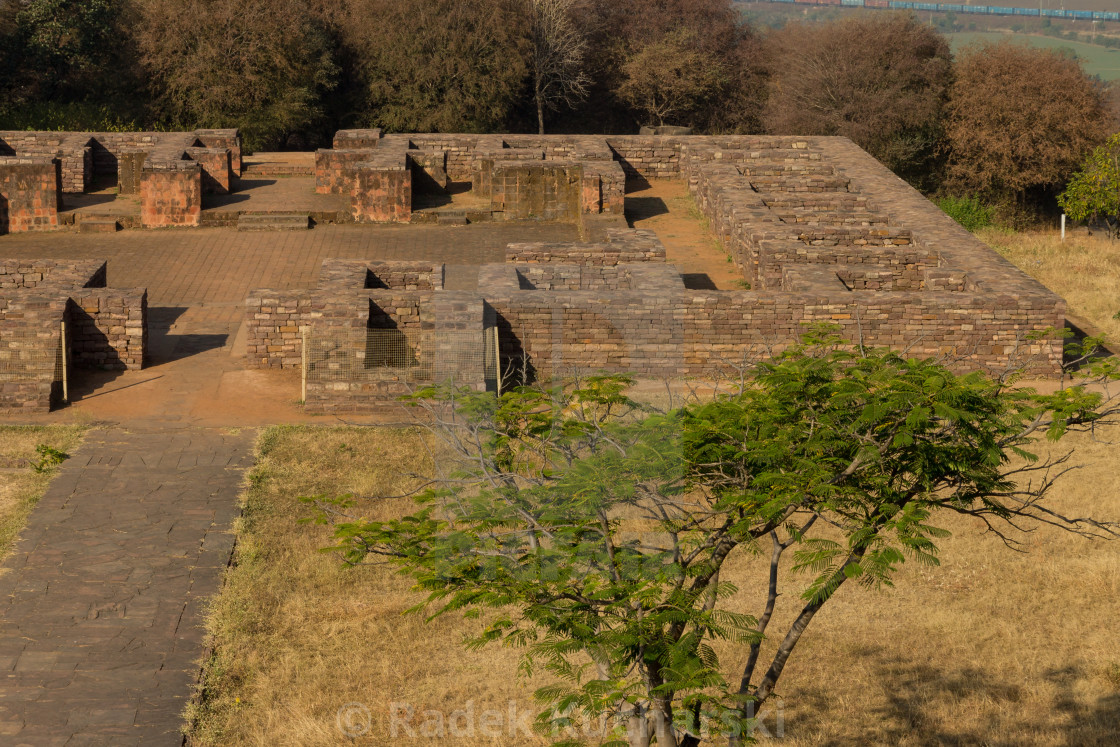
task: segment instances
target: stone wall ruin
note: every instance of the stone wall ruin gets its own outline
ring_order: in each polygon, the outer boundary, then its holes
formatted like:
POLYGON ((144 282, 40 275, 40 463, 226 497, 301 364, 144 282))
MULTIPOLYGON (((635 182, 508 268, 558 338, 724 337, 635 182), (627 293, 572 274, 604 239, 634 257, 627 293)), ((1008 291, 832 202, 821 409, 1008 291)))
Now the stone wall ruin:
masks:
MULTIPOLYGON (((491 206, 517 219, 568 219, 570 195, 553 185, 533 192, 533 167, 553 168, 571 184, 578 182, 583 241, 565 244, 513 243, 503 264, 482 266, 470 324, 479 332, 496 327, 502 366, 527 368, 538 378, 599 370, 661 377, 711 377, 792 343, 815 321, 838 325, 851 343, 905 350, 911 355, 947 358, 957 367, 994 369, 1021 364, 1032 374, 1053 375, 1061 364, 1062 340, 1043 331, 1065 326, 1064 301, 1002 259, 864 152, 844 138, 624 136, 617 137, 414 135, 396 137, 364 131, 341 134, 335 145, 361 143, 346 156, 330 150, 317 154, 319 189, 347 191, 363 168, 389 170, 357 153, 391 152, 395 171, 450 182, 469 179, 475 189, 489 190, 491 206), (619 222, 625 179, 682 178, 750 288, 741 290, 688 290, 656 236, 619 222), (407 165, 413 150, 425 152, 424 161, 407 165), (597 191, 583 177, 599 173, 597 191)), ((361 267, 352 268, 348 285, 326 282, 309 291, 257 291, 247 301, 251 367, 300 366, 302 334, 341 324, 370 325, 370 308, 412 308, 417 325, 451 324, 436 312, 441 297, 466 303, 471 294, 388 282, 378 292, 361 284, 361 267)), ((397 393, 341 386, 318 394, 307 405, 318 411, 362 411, 397 393)), ((405 277, 407 270, 382 262, 372 275, 405 277)), ((380 189, 379 199, 394 200, 390 190, 380 189)))
POLYGON ((242 163, 241 140, 237 129, 184 132, 118 132, 96 133, 0 131, 0 234, 59 228, 58 212, 63 206, 67 195, 87 192, 105 179, 116 184, 120 195, 139 195, 141 206, 141 223, 144 227, 199 226, 203 193, 225 194, 230 191, 233 178, 241 174, 242 163))
POLYGON ((75 368, 92 367, 114 370, 135 370, 143 367, 147 340, 147 295, 145 289, 120 289, 107 287, 106 264, 99 260, 26 260, 0 259, 0 411, 45 412, 61 402, 62 365, 75 368))

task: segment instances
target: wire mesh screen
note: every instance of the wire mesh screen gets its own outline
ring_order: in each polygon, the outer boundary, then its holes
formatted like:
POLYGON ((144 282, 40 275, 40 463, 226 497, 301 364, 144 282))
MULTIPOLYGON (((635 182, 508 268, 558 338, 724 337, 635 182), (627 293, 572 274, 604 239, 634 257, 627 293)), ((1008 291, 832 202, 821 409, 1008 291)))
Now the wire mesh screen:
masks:
POLYGON ((307 333, 304 356, 306 382, 339 383, 391 381, 421 384, 442 383, 475 386, 484 384, 487 389, 496 387, 498 371, 497 329, 493 327, 477 331, 449 331, 406 329, 350 329, 312 330, 307 333))
POLYGON ((19 382, 42 381, 61 382, 64 376, 63 337, 59 330, 41 329, 37 330, 8 330, 0 334, 0 382, 19 382))

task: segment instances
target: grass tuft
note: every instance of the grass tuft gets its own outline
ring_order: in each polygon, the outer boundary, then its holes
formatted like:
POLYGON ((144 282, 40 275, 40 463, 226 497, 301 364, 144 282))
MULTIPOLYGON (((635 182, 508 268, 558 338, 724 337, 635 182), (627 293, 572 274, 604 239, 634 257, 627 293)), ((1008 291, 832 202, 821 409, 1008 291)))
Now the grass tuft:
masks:
POLYGON ((8 554, 32 509, 42 496, 65 456, 80 444, 84 429, 78 426, 0 426, 0 559, 8 554))

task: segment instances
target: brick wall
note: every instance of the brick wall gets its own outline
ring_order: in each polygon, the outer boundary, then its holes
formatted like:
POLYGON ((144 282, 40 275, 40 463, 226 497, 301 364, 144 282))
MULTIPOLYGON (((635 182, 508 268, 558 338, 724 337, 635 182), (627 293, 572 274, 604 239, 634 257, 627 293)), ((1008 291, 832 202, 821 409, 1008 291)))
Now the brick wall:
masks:
MULTIPOLYGON (((62 188, 64 192, 83 192, 89 188, 95 176, 115 175, 123 190, 128 176, 121 173, 121 169, 135 169, 134 164, 121 164, 124 154, 144 153, 151 154, 158 160, 178 160, 184 157, 186 149, 196 147, 230 152, 229 174, 240 177, 242 165, 241 139, 237 129, 205 129, 189 132, 0 132, 0 155, 56 158, 60 159, 62 188)), ((215 175, 216 182, 229 182, 229 177, 215 175)))
POLYGON ((119 369, 138 369, 143 366, 146 343, 146 291, 106 288, 106 263, 99 260, 66 261, 60 260, 10 260, 0 260, 0 409, 27 412, 47 411, 61 395, 62 325, 65 321, 70 367, 97 366, 119 369))
POLYGON ((443 288, 444 264, 428 262, 348 260, 324 259, 321 266, 318 286, 321 290, 348 291, 367 289, 423 290, 437 290, 443 288))
POLYGON ((411 216, 412 204, 412 186, 411 171, 404 162, 403 156, 397 164, 397 158, 363 162, 355 167, 354 192, 351 207, 351 213, 356 222, 408 222, 411 216))
POLYGON ((872 346, 907 348, 912 355, 967 358, 956 368, 1004 367, 1010 358, 1028 359, 1031 372, 1051 374, 1060 361, 1060 348, 1049 341, 1026 341, 1029 332, 1063 324, 1065 303, 1051 297, 1000 297, 993 299, 958 294, 846 293, 837 282, 837 291, 829 294, 801 293, 760 294, 744 291, 688 291, 654 297, 644 293, 523 291, 486 297, 497 313, 504 354, 526 353, 538 375, 601 370, 660 376, 704 375, 730 369, 773 348, 779 350, 800 336, 811 322, 839 323, 848 339, 872 346))
POLYGON ((56 299, 24 293, 17 297, 0 296, 0 411, 22 413, 45 412, 60 398, 61 380, 56 373, 61 347, 61 321, 64 305, 56 299))
POLYGON ((201 214, 201 168, 198 163, 183 161, 167 161, 147 164, 142 168, 141 187, 141 224, 146 227, 199 226, 201 214))
POLYGON ((32 289, 41 286, 49 286, 57 288, 88 288, 105 287, 107 266, 105 262, 100 260, 5 259, 0 259, 0 292, 21 289, 32 289))
POLYGON ((197 162, 201 169, 201 188, 203 192, 213 194, 228 194, 231 190, 233 175, 231 164, 231 153, 228 149, 191 147, 186 149, 185 153, 191 161, 197 162))
POLYGON ((381 137, 381 130, 377 128, 370 129, 340 130, 335 133, 332 144, 334 148, 342 150, 355 149, 367 150, 377 147, 381 137))
POLYGON ((141 191, 141 184, 144 164, 149 153, 141 148, 125 148, 118 153, 118 186, 120 195, 138 195, 141 191))
POLYGON ((505 219, 516 220, 576 220, 581 213, 582 197, 582 170, 580 165, 563 162, 538 162, 498 161, 493 164, 493 181, 491 195, 491 210, 502 213, 505 219))
POLYGON ((55 229, 59 226, 58 213, 61 206, 60 195, 60 163, 56 159, 21 157, 0 157, 0 203, 4 204, 0 220, 0 233, 15 233, 55 229))
POLYGON ((230 167, 235 176, 240 177, 243 169, 243 159, 241 138, 238 129, 201 129, 193 132, 202 147, 226 150, 230 151, 230 167))
POLYGON ((414 149, 407 151, 410 166, 412 173, 413 191, 429 193, 446 193, 450 181, 447 172, 447 157, 445 151, 437 150, 432 151, 414 149))
MULTIPOLYGON (((1033 374, 1053 374, 1061 360, 1060 339, 1026 340, 1035 331, 1064 325, 1065 302, 1001 259, 851 143, 840 138, 476 136, 384 136, 361 169, 373 173, 408 169, 407 147, 441 152, 449 177, 473 164, 479 188, 489 185, 493 208, 510 218, 578 219, 587 243, 516 243, 507 248, 507 264, 482 266, 474 299, 427 288, 426 267, 376 270, 368 263, 326 263, 319 290, 249 299, 253 366, 299 365, 298 326, 413 328, 428 310, 432 327, 462 311, 461 326, 476 328, 475 306, 484 301, 501 333, 502 357, 524 355, 537 374, 608 370, 660 376, 710 375, 791 344, 814 322, 836 323, 850 342, 954 359, 956 368, 994 367, 1023 362, 1033 374), (623 175, 685 178, 701 211, 755 290, 749 291, 687 291, 655 235, 626 228, 611 211, 621 204, 623 175), (387 291, 369 290, 379 276, 387 291), (501 160, 503 151, 525 160, 501 160)), ((387 384, 360 380, 326 386, 315 396, 348 407, 387 384)), ((368 185, 355 193, 388 213, 389 189, 368 185)))
POLYGON ((312 321, 323 319, 323 301, 315 298, 305 291, 288 291, 261 289, 254 291, 245 301, 247 346, 246 363, 247 368, 297 368, 301 365, 302 347, 301 328, 312 321))
POLYGON ((315 154, 315 188, 317 193, 352 194, 355 180, 354 167, 369 158, 370 153, 364 150, 336 149, 318 149, 315 154))
POLYGON ((92 288, 73 292, 68 311, 68 335, 74 365, 121 370, 139 370, 143 367, 147 341, 146 317, 147 313, 147 295, 145 290, 122 290, 102 288, 92 288))

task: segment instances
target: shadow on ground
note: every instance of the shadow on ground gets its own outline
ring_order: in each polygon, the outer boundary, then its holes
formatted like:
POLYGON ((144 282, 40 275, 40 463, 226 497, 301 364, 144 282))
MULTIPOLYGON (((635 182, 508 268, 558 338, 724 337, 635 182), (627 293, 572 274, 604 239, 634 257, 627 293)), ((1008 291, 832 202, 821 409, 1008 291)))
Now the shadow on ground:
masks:
POLYGON ((686 289, 697 290, 717 290, 715 283, 707 273, 682 273, 681 277, 686 289))
POLYGON ((146 364, 150 366, 174 362, 225 346, 229 338, 227 333, 173 333, 174 323, 189 309, 185 307, 153 307, 149 309, 148 326, 148 354, 146 364))
POLYGON ((624 212, 627 220, 633 228, 633 221, 651 218, 655 216, 668 214, 670 210, 662 198, 658 197, 628 197, 625 200, 624 212))
POLYGON ((837 722, 837 693, 820 686, 788 692, 784 715, 785 737, 811 739, 816 743, 827 745, 868 744, 955 745, 1011 745, 1021 743, 1023 734, 1033 734, 1039 743, 1075 746, 1115 744, 1115 735, 1120 732, 1120 691, 1101 696, 1090 706, 1086 706, 1084 693, 1075 694, 1074 685, 1095 675, 1076 666, 1045 672, 1042 679, 1055 685, 1059 693, 1049 707, 1029 711, 1018 704, 1029 695, 1019 685, 1003 683, 981 667, 954 666, 952 662, 929 663, 891 660, 892 653, 880 647, 870 646, 854 649, 851 656, 873 661, 885 697, 881 699, 872 694, 865 702, 879 702, 837 722), (978 701, 993 715, 1009 708, 1031 716, 1014 724, 1013 733, 1001 735, 999 723, 975 714, 978 701), (952 712, 961 706, 969 711, 967 721, 984 723, 981 727, 965 728, 952 712))
POLYGON ((230 194, 204 194, 202 208, 207 209, 224 207, 248 201, 252 197, 244 192, 254 189, 271 186, 277 183, 277 179, 266 179, 259 178, 255 179, 236 179, 231 186, 233 190, 230 194))

